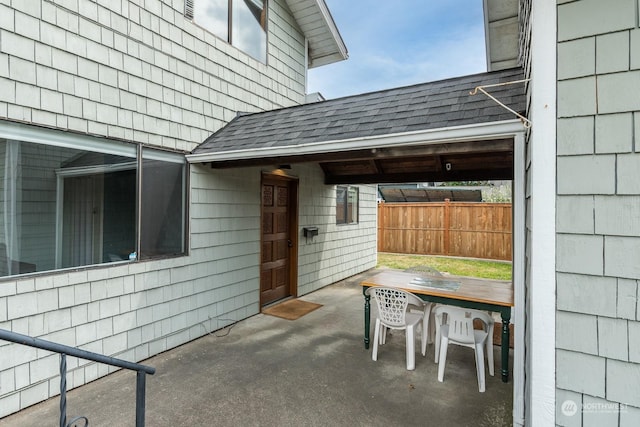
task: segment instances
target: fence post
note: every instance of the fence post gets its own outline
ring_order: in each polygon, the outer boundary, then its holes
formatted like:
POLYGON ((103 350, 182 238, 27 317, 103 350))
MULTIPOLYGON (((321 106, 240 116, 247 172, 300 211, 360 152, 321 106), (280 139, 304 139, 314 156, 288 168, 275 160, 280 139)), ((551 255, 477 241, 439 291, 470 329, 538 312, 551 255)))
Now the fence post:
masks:
POLYGON ((378 222, 378 252, 384 252, 386 248, 385 247, 385 224, 386 220, 384 215, 386 210, 385 207, 384 202, 380 202, 378 205, 378 214, 377 218, 378 222))
POLYGON ((444 205, 444 238, 443 236, 444 242, 444 255, 450 255, 450 199, 446 197, 444 205))

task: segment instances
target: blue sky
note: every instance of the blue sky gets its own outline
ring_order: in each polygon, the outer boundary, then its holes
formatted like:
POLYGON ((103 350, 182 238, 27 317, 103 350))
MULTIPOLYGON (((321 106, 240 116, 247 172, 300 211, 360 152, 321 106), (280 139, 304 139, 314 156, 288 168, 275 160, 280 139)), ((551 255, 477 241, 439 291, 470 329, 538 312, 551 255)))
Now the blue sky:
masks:
POLYGON ((309 70, 309 93, 318 92, 328 99, 403 86, 486 71, 486 62, 482 0, 325 0, 349 51, 349 60, 309 70))

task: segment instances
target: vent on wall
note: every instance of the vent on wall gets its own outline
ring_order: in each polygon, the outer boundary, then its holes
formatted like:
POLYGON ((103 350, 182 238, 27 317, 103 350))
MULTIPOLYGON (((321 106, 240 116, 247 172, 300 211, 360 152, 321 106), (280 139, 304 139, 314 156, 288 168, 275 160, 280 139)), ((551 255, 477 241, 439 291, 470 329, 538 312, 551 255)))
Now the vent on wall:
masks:
POLYGON ((184 13, 185 17, 191 20, 193 20, 194 14, 194 0, 185 0, 185 9, 184 13))

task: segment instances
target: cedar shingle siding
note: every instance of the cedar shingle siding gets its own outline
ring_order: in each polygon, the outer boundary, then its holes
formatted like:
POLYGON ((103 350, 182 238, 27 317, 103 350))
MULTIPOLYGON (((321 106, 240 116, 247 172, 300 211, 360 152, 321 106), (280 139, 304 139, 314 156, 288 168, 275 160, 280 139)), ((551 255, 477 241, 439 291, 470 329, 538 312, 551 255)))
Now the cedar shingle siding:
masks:
POLYGON ((557 335, 556 339, 557 407, 569 399, 586 408, 600 408, 600 410, 583 410, 573 417, 556 410, 558 425, 638 425, 640 421, 640 393, 638 387, 640 372, 640 307, 638 303, 638 280, 640 276, 640 156, 638 152, 640 125, 640 31, 637 25, 637 5, 635 0, 622 0, 614 2, 583 1, 558 4, 557 228, 557 335))
MULTIPOLYGON (((253 112, 299 104, 305 100, 306 59, 305 38, 285 0, 269 0, 268 64, 261 63, 185 19, 183 1, 135 0, 110 1, 77 0, 71 1, 17 1, 0 3, 0 127, 14 121, 27 130, 50 128, 62 139, 86 134, 187 153, 242 111, 253 112)), ((137 362, 260 312, 260 180, 263 169, 251 168, 219 171, 193 164, 189 179, 189 255, 160 260, 106 264, 95 267, 44 272, 29 276, 14 276, 0 279, 0 328, 5 329, 137 362)), ((300 181, 299 226, 314 225, 322 230, 312 243, 299 238, 298 259, 298 292, 300 296, 376 265, 376 187, 360 187, 360 224, 339 229, 335 225, 335 187, 323 185, 323 174, 318 165, 303 165, 290 170, 300 181)), ((0 418, 57 394, 59 389, 58 356, 0 341, 0 418)), ((76 387, 109 373, 105 364, 69 363, 68 388, 76 387)), ((55 179, 49 179, 54 194, 55 179)))

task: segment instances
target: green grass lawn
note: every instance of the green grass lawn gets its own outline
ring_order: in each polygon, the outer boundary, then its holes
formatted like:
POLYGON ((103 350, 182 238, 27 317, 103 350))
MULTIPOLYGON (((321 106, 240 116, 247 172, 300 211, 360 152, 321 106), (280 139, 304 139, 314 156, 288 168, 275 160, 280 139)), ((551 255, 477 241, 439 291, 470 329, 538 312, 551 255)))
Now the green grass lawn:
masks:
POLYGON ((510 262, 459 258, 452 258, 436 256, 382 253, 378 253, 378 268, 388 268, 404 270, 412 268, 428 271, 434 269, 443 274, 501 280, 511 280, 512 276, 512 266, 510 262))

